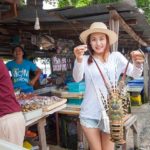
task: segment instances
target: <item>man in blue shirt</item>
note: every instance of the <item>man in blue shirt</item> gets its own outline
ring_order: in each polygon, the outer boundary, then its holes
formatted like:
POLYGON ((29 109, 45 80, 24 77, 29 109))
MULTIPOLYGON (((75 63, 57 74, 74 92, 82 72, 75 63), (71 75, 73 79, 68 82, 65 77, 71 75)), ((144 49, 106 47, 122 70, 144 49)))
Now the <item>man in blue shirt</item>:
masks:
POLYGON ((21 89, 21 91, 26 93, 31 92, 33 91, 33 87, 36 82, 39 78, 41 73, 41 71, 35 64, 30 61, 23 58, 24 54, 23 48, 20 46, 16 46, 13 50, 13 52, 14 60, 8 62, 6 65, 9 71, 11 71, 12 77, 13 82, 15 90, 16 89, 21 89), (30 71, 36 72, 35 73, 35 75, 33 79, 31 80, 29 79, 29 75, 30 71))

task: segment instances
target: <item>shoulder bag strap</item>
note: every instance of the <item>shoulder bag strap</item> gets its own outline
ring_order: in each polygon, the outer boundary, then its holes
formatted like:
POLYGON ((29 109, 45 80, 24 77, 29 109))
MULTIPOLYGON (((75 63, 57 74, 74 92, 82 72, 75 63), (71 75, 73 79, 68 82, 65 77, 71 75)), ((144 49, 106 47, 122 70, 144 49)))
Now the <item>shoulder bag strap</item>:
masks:
POLYGON ((100 94, 99 95, 96 87, 96 86, 94 82, 94 80, 90 71, 88 67, 87 69, 88 71, 92 81, 92 83, 96 92, 97 97, 99 102, 102 109, 101 113, 102 117, 102 120, 98 119, 100 120, 99 121, 97 125, 98 128, 99 126, 100 125, 103 131, 107 133, 111 133, 110 132, 109 117, 108 116, 105 109, 103 104, 102 101, 99 96, 100 94), (102 121, 102 125, 100 124, 101 122, 102 121))

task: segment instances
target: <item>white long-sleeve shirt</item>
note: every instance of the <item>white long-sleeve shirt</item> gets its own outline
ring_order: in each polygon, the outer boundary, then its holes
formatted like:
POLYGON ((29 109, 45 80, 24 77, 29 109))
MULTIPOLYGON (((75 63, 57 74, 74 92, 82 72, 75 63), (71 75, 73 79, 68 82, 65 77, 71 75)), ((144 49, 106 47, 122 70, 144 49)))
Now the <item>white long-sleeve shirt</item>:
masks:
MULTIPOLYGON (((102 78, 95 63, 93 62, 92 64, 88 65, 88 60, 89 56, 85 55, 83 58, 83 61, 80 63, 77 62, 77 60, 75 60, 73 71, 73 76, 75 81, 78 82, 82 80, 83 78, 85 79, 86 87, 83 101, 81 105, 80 117, 82 117, 92 119, 96 119, 101 120, 101 114, 102 108, 99 102, 94 85, 93 85, 91 77, 91 75, 93 79, 96 87, 99 92, 100 90, 102 94, 107 100, 107 97, 108 93, 102 78)), ((128 61, 120 52, 111 52, 106 62, 102 62, 98 59, 95 58, 95 59, 101 70, 107 82, 108 81, 111 85, 115 85, 118 80, 120 76, 124 71, 128 61)), ((128 69, 126 74, 134 78, 141 76, 143 69, 143 67, 139 68, 138 68, 134 65, 130 63, 129 64, 128 69)))

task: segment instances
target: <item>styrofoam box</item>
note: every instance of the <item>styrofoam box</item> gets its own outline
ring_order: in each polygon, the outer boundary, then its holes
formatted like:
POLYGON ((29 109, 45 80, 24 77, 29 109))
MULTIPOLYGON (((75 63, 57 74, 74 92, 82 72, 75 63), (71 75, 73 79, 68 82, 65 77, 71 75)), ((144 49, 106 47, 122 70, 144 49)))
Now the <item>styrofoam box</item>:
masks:
POLYGON ((0 150, 28 150, 20 146, 14 144, 0 139, 0 150))
POLYGON ((26 112, 23 113, 26 121, 28 121, 37 117, 40 117, 42 114, 42 108, 38 109, 32 111, 26 112))

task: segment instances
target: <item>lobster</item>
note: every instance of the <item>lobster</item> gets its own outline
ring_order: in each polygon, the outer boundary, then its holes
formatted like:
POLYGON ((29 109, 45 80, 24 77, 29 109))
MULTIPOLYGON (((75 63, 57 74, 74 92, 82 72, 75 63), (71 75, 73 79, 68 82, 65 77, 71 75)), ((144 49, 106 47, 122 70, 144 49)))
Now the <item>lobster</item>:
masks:
MULTIPOLYGON (((116 144, 121 145, 125 143, 125 140, 122 138, 124 137, 123 132, 124 134, 123 127, 123 119, 125 116, 129 111, 130 101, 129 94, 128 94, 126 89, 125 88, 125 81, 127 69, 131 58, 129 59, 124 72, 122 78, 119 83, 117 87, 114 88, 112 85, 112 88, 108 87, 108 84, 107 84, 105 79, 100 69, 97 64, 96 64, 98 68, 106 86, 109 94, 109 99, 106 101, 109 102, 108 105, 109 108, 106 110, 108 114, 110 122, 110 129, 111 141, 115 142, 116 144)), ((145 56, 142 50, 139 47, 138 51, 139 50, 143 56, 143 57, 145 60, 145 56)))
POLYGON ((128 111, 128 107, 130 103, 127 98, 128 98, 128 95, 124 95, 123 87, 122 89, 119 85, 118 87, 112 90, 109 96, 109 103, 108 107, 109 106, 108 112, 107 112, 109 117, 110 123, 110 129, 111 141, 115 142, 115 143, 120 145, 125 143, 124 137, 123 132, 124 134, 123 127, 123 119, 127 113, 128 111))
POLYGON ((121 80, 120 81, 117 87, 112 87, 111 89, 107 87, 109 94, 109 99, 106 101, 110 102, 108 104, 109 108, 107 112, 109 117, 110 123, 110 129, 111 141, 115 142, 117 144, 121 145, 125 143, 124 137, 123 124, 123 119, 128 112, 128 110, 130 103, 129 95, 127 94, 127 90, 125 88, 125 81, 127 69, 130 61, 130 58, 127 64, 121 80))
MULTIPOLYGON (((130 58, 127 64, 124 72, 122 78, 117 86, 114 87, 112 84, 111 88, 108 83, 107 83, 105 78, 100 68, 95 60, 91 54, 91 56, 95 63, 97 67, 104 82, 108 92, 108 98, 107 100, 103 99, 103 104, 106 111, 108 115, 110 124, 110 131, 111 141, 117 143, 115 144, 121 145, 125 143, 124 137, 123 124, 123 119, 128 112, 129 104, 130 106, 130 101, 128 96, 127 91, 125 88, 125 83, 126 73, 130 60, 130 58)), ((100 90, 101 96, 102 94, 100 90)))

